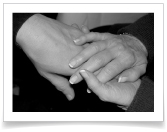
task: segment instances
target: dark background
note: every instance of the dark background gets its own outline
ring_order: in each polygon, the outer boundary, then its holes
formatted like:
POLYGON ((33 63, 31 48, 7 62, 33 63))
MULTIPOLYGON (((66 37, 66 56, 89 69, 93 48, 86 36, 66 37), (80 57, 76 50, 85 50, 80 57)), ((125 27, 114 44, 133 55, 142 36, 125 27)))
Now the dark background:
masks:
MULTIPOLYGON (((87 88, 87 84, 83 81, 78 84, 74 85, 73 86, 75 92, 75 96, 74 100, 70 101, 68 101, 63 93, 59 91, 47 80, 41 76, 40 76, 31 62, 22 50, 13 43, 13 87, 18 86, 19 86, 20 90, 19 96, 13 95, 13 112, 123 112, 122 108, 118 108, 116 104, 101 101, 94 93, 89 94, 86 92, 87 88)), ((109 26, 105 26, 93 29, 92 30, 92 31, 99 32, 107 32, 111 27, 114 35, 115 34, 116 34, 119 29, 123 27, 129 25, 127 24, 114 24, 116 25, 109 26)), ((44 15, 51 18, 55 19, 55 13, 46 13, 48 14, 42 13, 44 15)))

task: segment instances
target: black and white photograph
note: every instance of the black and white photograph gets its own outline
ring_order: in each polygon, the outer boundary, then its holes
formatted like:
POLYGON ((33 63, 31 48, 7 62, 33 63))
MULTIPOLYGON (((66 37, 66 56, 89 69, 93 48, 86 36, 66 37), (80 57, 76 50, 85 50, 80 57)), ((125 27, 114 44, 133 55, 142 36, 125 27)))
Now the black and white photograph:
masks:
POLYGON ((13 112, 154 112, 154 13, 13 13, 13 112))
POLYGON ((4 4, 4 85, 4 121, 99 121, 163 121, 163 26, 163 5, 149 4, 4 4))

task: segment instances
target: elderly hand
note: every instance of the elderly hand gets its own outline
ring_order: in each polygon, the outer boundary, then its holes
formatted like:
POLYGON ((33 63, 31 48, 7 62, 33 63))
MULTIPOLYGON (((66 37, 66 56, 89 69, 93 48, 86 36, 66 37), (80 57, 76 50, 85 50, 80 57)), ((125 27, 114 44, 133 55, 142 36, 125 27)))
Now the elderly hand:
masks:
POLYGON ((59 22, 55 20, 51 19, 39 14, 35 14, 26 21, 19 30, 16 37, 16 40, 27 55, 32 61, 34 64, 38 72, 44 77, 49 80, 52 84, 56 86, 56 88, 64 93, 67 97, 67 98, 71 100, 74 96, 74 92, 72 88, 71 88, 67 79, 59 75, 71 76, 77 69, 71 69, 68 65, 70 60, 85 48, 82 46, 78 46, 74 44, 73 40, 85 34, 83 32, 78 29, 59 22))
POLYGON ((128 82, 124 83, 118 83, 117 80, 113 79, 113 80, 106 83, 103 83, 97 79, 97 77, 92 73, 86 70, 81 70, 80 73, 87 83, 88 87, 103 101, 105 101, 115 103, 121 105, 125 106, 123 107, 128 107, 131 103, 134 98, 139 87, 141 83, 141 80, 139 79, 136 81, 132 83, 128 82))
POLYGON ((97 33, 91 32, 89 33, 84 35, 73 41, 78 45, 81 45, 86 43, 87 42, 92 42, 90 45, 78 54, 71 60, 69 64, 71 68, 75 69, 81 66, 71 77, 70 79, 70 83, 72 84, 80 82, 82 78, 79 73, 80 70, 84 69, 94 73, 97 77, 97 78, 100 82, 105 83, 109 81, 114 78, 118 78, 118 82, 124 82, 129 81, 133 82, 137 80, 141 75, 145 73, 146 69, 147 61, 147 52, 145 48, 140 42, 140 41, 135 38, 128 35, 115 35, 108 33, 97 33), (82 66, 80 65, 83 64, 82 66))

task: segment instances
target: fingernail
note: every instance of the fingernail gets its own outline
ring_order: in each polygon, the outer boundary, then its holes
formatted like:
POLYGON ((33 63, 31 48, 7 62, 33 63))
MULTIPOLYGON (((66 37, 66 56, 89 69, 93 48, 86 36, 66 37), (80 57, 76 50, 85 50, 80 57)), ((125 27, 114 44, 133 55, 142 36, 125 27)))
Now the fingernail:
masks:
POLYGON ((72 60, 69 64, 69 65, 72 69, 76 64, 76 61, 72 60))
POLYGON ((79 39, 75 39, 74 41, 73 39, 74 43, 78 43, 80 40, 79 39))
POLYGON ((72 76, 69 81, 71 84, 74 84, 77 80, 78 77, 75 75, 76 76, 72 76))
POLYGON ((92 92, 88 89, 87 88, 87 93, 91 93, 92 92))
POLYGON ((125 82, 127 79, 127 77, 119 77, 118 82, 120 83, 121 82, 125 82))
POLYGON ((89 77, 85 70, 80 70, 80 72, 84 77, 88 78, 89 77))
POLYGON ((71 95, 67 95, 68 100, 72 100, 72 96, 71 95))

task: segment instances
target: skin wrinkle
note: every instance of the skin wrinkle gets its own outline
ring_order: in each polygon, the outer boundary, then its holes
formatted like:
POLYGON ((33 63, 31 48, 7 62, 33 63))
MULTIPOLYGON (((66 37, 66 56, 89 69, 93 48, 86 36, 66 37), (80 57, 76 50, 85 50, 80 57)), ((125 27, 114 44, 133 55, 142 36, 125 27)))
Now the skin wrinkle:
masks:
MULTIPOLYGON (((98 86, 98 89, 102 88, 100 91, 104 91, 101 93, 97 93, 100 99, 104 101, 117 103, 120 104, 128 106, 129 104, 133 99, 138 87, 136 88, 132 88, 135 87, 132 83, 129 82, 129 84, 123 83, 118 83, 118 80, 113 76, 115 78, 113 78, 115 82, 111 81, 107 83, 104 82, 108 81, 110 80, 106 80, 105 77, 108 76, 108 79, 114 72, 114 76, 119 70, 120 73, 119 68, 121 71, 124 67, 124 69, 129 69, 129 66, 133 65, 135 62, 136 61, 134 56, 132 55, 135 55, 134 52, 128 49, 128 45, 127 47, 121 38, 121 40, 117 40, 120 36, 119 37, 114 39, 115 40, 110 39, 114 36, 111 36, 108 41, 103 42, 106 43, 109 48, 110 53, 114 52, 115 59, 112 63, 110 60, 111 64, 109 66, 109 64, 103 69, 102 70, 103 74, 99 74, 97 77, 97 80, 100 80, 103 85, 103 88, 100 84, 100 86, 98 86), (108 42, 112 41, 111 42, 111 43, 108 42), (117 58, 117 61, 114 61, 116 60, 117 58)), ((92 63, 92 66, 97 65, 97 63, 102 63, 101 60, 104 59, 103 56, 107 56, 107 51, 109 50, 104 49, 105 53, 102 52, 94 54, 88 61, 87 64, 92 63), (101 53, 102 55, 102 56, 100 55, 101 53)), ((136 80, 135 84, 136 83, 140 84, 140 80, 136 80)), ((93 35, 94 34, 89 35, 92 37, 93 35)), ((96 40, 97 38, 93 39, 96 40)), ((136 76, 138 75, 133 74, 136 76)), ((108 59, 111 60, 111 59, 112 58, 108 59)), ((115 76, 118 77, 118 75, 115 76)), ((88 40, 90 39, 89 37, 88 40)))
MULTIPOLYGON (((119 105, 119 103, 126 106, 129 104, 126 103, 123 104, 119 102, 122 102, 123 99, 125 103, 126 102, 131 102, 132 99, 133 101, 134 96, 132 95, 136 95, 133 93, 136 92, 136 88, 135 90, 131 88, 130 92, 126 90, 124 90, 121 88, 116 86, 116 85, 110 83, 116 81, 114 80, 112 81, 108 83, 107 82, 108 88, 107 92, 108 91, 109 92, 108 95, 108 101, 110 102, 111 99, 112 101, 113 102, 118 103, 119 105), (128 94, 131 96, 125 96, 128 98, 124 98, 126 97, 121 95, 123 95, 126 94, 124 95, 128 94)), ((133 83, 132 84, 133 86, 133 83)))

